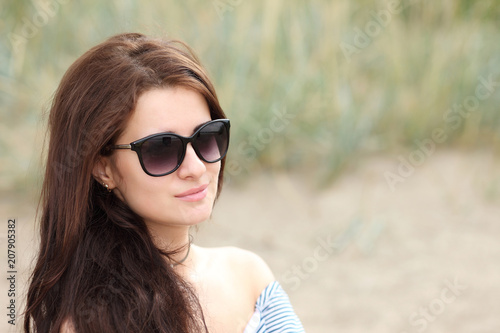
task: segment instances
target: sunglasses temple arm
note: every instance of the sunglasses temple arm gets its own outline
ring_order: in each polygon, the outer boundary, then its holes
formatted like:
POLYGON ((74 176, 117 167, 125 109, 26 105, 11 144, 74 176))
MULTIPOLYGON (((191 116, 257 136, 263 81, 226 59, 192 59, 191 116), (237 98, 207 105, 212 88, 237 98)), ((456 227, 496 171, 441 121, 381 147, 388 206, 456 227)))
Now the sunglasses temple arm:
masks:
POLYGON ((130 149, 133 147, 129 144, 123 144, 119 145, 115 145, 109 148, 112 149, 130 149))

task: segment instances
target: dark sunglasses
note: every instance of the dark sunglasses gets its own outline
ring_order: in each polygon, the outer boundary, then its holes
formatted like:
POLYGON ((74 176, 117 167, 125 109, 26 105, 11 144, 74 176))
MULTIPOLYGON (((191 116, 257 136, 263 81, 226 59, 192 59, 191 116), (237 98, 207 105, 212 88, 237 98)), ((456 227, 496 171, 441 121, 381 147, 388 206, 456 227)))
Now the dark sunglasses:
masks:
POLYGON ((185 137, 171 133, 159 133, 148 136, 128 144, 123 144, 111 146, 110 149, 130 149, 136 152, 143 170, 148 175, 157 177, 167 175, 177 170, 183 162, 185 155, 188 142, 192 144, 193 148, 199 158, 203 161, 209 163, 214 163, 223 159, 227 152, 229 144, 229 135, 230 123, 229 119, 216 119, 203 124, 191 137, 185 137))

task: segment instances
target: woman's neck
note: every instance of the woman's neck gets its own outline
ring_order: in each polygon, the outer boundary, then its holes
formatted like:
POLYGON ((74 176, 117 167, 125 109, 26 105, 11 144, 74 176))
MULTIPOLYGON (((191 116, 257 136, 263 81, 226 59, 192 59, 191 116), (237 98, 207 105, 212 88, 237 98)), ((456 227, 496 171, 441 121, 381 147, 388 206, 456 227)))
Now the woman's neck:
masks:
POLYGON ((168 263, 175 266, 186 261, 190 254, 191 238, 189 234, 189 226, 163 226, 160 228, 150 228, 150 231, 153 238, 153 241, 158 248, 165 250, 168 252, 175 251, 169 258, 168 263))

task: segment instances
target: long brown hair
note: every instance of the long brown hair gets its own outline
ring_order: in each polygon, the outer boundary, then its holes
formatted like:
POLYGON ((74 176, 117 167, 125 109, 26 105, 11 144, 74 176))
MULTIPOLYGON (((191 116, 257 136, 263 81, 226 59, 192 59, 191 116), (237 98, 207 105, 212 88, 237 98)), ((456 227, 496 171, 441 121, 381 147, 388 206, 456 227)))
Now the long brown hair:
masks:
MULTIPOLYGON (((162 87, 181 86, 192 89, 205 97, 213 119, 225 118, 214 89, 205 71, 192 51, 182 42, 153 39, 140 34, 131 33, 117 35, 94 47, 81 56, 66 72, 55 94, 49 116, 49 142, 45 175, 42 189, 40 223, 41 242, 37 262, 31 278, 24 321, 24 332, 59 332, 62 322, 69 320, 76 332, 179 332, 207 331, 199 303, 195 294, 188 284, 178 277, 164 259, 175 251, 155 247, 144 221, 112 193, 108 193, 92 176, 92 170, 100 156, 108 153, 106 147, 115 143, 135 107, 138 97, 147 90, 162 87)), ((218 194, 222 185, 224 163, 223 159, 219 176, 218 194)))

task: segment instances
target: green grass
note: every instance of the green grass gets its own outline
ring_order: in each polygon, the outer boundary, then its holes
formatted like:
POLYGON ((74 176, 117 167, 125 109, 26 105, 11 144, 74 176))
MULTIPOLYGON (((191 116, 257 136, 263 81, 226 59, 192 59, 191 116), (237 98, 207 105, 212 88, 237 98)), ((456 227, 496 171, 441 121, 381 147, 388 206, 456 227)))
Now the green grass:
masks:
MULTIPOLYGON (((12 50, 8 34, 18 32, 24 21, 41 11, 30 1, 11 1, 3 6, 1 17, 2 41, 0 45, 0 117, 1 190, 31 189, 40 177, 39 154, 45 119, 43 113, 65 69, 83 52, 112 34, 125 31, 137 31, 155 35, 182 39, 194 48, 211 74, 224 109, 232 121, 232 144, 229 159, 243 168, 244 172, 231 172, 230 177, 238 182, 248 174, 268 169, 296 170, 325 185, 363 154, 407 151, 414 148, 414 140, 428 138, 434 129, 443 125, 443 115, 455 103, 461 103, 476 90, 479 76, 487 77, 491 74, 500 82, 499 3, 495 1, 414 1, 400 13, 392 15, 390 21, 371 42, 347 60, 340 46, 341 42, 352 44, 358 28, 363 30, 373 18, 370 13, 388 9, 386 1, 242 1, 220 17, 211 1, 154 1, 140 4, 136 1, 105 1, 90 0, 83 3, 72 0, 58 6, 52 17, 18 48, 12 50), (283 130, 272 132, 272 141, 257 139, 256 149, 249 153, 250 142, 273 123, 274 111, 285 112, 294 117, 283 130)), ((486 145, 500 146, 500 89, 496 89, 457 130, 449 131, 449 139, 440 146, 471 147, 486 145)))

